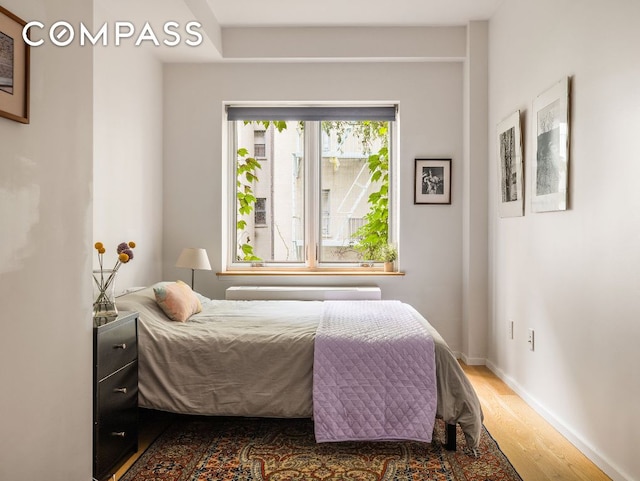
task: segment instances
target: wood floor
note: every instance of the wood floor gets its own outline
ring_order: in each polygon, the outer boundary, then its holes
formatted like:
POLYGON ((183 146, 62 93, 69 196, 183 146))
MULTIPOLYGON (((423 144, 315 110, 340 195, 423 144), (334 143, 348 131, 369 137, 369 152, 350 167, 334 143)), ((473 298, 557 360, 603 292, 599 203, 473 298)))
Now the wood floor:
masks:
MULTIPOLYGON (((484 424, 523 479, 525 481, 602 481, 610 479, 487 368, 483 366, 468 366, 461 364, 480 398, 485 418, 484 424)), ((143 412, 141 416, 140 449, 115 475, 114 481, 118 480, 166 426, 171 421, 171 415, 143 412)))
POLYGON ((611 480, 606 475, 529 406, 503 382, 484 366, 467 366, 462 364, 464 370, 474 387, 482 404, 485 426, 521 476, 524 481, 592 481, 611 480))

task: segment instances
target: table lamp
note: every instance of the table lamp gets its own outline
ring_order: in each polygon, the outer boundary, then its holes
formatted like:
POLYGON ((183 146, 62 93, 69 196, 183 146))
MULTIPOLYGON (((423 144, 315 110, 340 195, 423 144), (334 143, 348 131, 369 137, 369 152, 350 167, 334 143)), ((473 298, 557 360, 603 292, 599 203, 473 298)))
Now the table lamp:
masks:
POLYGON ((191 285, 192 291, 194 287, 194 270, 211 270, 211 266, 205 248, 184 248, 181 253, 175 265, 177 267, 188 268, 192 270, 191 285))

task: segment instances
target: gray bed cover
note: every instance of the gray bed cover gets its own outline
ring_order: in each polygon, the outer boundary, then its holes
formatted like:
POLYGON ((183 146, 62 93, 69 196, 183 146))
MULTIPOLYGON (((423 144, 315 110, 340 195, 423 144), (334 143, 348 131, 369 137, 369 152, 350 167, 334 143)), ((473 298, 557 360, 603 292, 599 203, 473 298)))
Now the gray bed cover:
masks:
MULTIPOLYGON (((137 311, 139 315, 139 403, 140 407, 185 414, 260 417, 312 417, 313 352, 315 332, 322 313, 322 301, 239 301, 211 300, 199 295, 204 310, 184 323, 170 321, 156 303, 152 286, 118 297, 117 304, 120 311, 137 311)), ((437 417, 450 424, 459 423, 465 435, 468 447, 474 449, 478 447, 483 416, 477 395, 450 349, 437 331, 413 307, 408 306, 417 318, 426 325, 434 338, 437 373, 437 417)))

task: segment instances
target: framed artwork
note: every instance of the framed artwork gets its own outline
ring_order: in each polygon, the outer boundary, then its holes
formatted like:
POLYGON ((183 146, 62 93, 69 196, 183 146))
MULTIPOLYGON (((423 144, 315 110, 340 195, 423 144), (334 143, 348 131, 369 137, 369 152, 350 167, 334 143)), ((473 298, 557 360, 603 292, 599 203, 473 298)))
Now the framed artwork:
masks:
POLYGON ((415 159, 414 200, 414 204, 451 204, 451 159, 415 159))
POLYGON ((538 96, 533 102, 534 120, 535 156, 532 160, 531 191, 531 208, 533 212, 563 211, 567 209, 568 199, 568 178, 570 133, 569 116, 570 88, 569 78, 566 77, 538 96))
POLYGON ((29 123, 29 47, 23 39, 22 30, 27 23, 0 6, 0 116, 25 124, 29 123))
POLYGON ((515 217, 524 215, 524 202, 522 152, 522 141, 520 117, 519 109, 497 125, 497 134, 499 162, 499 183, 500 187, 499 198, 499 217, 515 217))

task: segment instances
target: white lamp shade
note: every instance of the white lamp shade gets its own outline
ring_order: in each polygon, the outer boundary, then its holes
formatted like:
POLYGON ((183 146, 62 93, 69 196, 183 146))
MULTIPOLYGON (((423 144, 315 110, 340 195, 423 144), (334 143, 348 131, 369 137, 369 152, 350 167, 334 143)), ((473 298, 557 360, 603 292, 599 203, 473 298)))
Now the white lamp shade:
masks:
POLYGON ((181 253, 176 263, 176 267, 188 268, 198 270, 211 270, 211 266, 205 249, 201 248, 184 248, 181 253))

